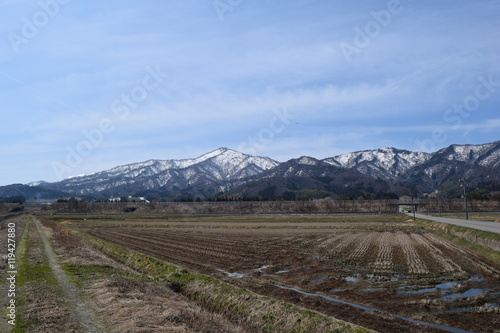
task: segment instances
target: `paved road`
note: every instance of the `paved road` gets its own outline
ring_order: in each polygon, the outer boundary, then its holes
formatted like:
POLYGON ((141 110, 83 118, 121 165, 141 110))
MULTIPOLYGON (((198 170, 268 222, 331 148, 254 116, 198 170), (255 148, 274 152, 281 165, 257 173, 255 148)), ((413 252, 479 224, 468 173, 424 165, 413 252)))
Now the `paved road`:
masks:
MULTIPOLYGON (((473 220, 457 219, 438 217, 420 214, 415 214, 416 217, 419 218, 445 223, 466 227, 495 233, 500 234, 500 223, 496 222, 490 222, 473 220)), ((413 214, 409 214, 407 215, 413 216, 413 214)))

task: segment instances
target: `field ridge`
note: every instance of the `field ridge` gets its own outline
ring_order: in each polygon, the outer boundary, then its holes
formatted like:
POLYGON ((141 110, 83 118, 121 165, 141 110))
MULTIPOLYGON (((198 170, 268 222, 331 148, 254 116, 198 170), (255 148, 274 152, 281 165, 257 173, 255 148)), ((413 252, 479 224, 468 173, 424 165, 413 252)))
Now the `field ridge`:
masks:
POLYGON ((239 320, 253 322, 269 331, 292 332, 375 332, 366 328, 291 304, 260 295, 205 275, 193 274, 183 268, 177 266, 87 234, 81 234, 100 250, 130 267, 136 270, 147 274, 154 279, 167 282, 175 289, 190 296, 200 304, 214 311, 239 320), (291 316, 295 320, 290 320, 291 316))

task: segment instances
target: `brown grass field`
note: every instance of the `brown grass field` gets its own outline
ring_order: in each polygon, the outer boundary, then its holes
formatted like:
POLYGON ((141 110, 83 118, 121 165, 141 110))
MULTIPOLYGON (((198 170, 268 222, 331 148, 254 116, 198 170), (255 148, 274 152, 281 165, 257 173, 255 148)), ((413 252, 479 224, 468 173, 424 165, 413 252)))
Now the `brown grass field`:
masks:
MULTIPOLYGON (((500 222, 500 212, 469 212, 468 214, 468 218, 472 220, 486 221, 493 222, 500 222)), ((465 213, 463 212, 457 212, 453 213, 435 213, 429 214, 433 216, 438 216, 447 218, 464 219, 465 217, 465 213)))
MULTIPOLYGON (((498 332, 500 321, 500 264, 497 252, 487 259, 472 247, 441 236, 401 214, 341 215, 256 214, 252 215, 228 214, 224 215, 120 214, 59 214, 40 215, 46 226, 58 230, 54 242, 78 280, 82 280, 87 292, 103 310, 102 314, 121 323, 121 331, 140 332, 137 318, 127 320, 125 309, 131 314, 136 310, 150 308, 166 311, 160 304, 200 308, 195 311, 175 312, 175 321, 187 331, 210 331, 209 326, 219 331, 263 332, 270 331, 231 317, 184 293, 174 293, 163 286, 136 278, 123 259, 105 257, 71 231, 76 231, 179 266, 197 274, 202 274, 277 300, 284 301, 380 332, 412 331, 425 332, 439 332, 456 328, 473 332, 498 332), (115 275, 100 271, 89 274, 76 269, 83 262, 94 266, 104 265, 114 272, 127 271, 115 275), (104 306, 122 298, 129 299, 130 294, 144 302, 113 308, 104 306), (186 327, 189 318, 197 318, 196 328, 186 327), (160 288, 169 301, 158 297, 160 288)), ((153 325, 159 333, 166 320, 158 319, 153 325)), ((173 283, 171 289, 178 292, 173 283)))

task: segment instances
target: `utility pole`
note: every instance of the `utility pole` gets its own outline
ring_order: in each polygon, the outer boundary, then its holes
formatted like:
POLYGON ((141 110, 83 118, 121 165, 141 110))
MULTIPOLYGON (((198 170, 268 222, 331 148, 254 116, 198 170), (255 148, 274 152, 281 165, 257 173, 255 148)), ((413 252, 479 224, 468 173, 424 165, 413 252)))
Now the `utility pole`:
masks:
POLYGON ((420 205, 420 201, 419 194, 417 194, 417 200, 416 209, 414 210, 419 211, 420 205))
POLYGON ((435 191, 437 199, 438 217, 439 216, 441 216, 440 202, 439 199, 439 190, 437 190, 435 191))
POLYGON ((415 221, 415 212, 416 208, 414 204, 414 197, 412 194, 412 205, 413 217, 415 221))
POLYGON ((463 188, 464 208, 466 219, 467 221, 468 219, 468 213, 467 202, 466 193, 467 181, 465 177, 458 181, 461 183, 461 187, 463 188))

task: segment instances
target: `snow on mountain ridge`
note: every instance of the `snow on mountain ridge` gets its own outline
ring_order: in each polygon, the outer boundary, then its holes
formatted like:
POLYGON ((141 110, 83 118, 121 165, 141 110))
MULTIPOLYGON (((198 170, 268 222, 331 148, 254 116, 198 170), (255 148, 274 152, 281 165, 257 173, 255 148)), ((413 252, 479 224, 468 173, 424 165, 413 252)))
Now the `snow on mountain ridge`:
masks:
POLYGON ((97 175, 107 174, 111 176, 130 173, 128 177, 136 177, 145 171, 149 169, 152 173, 157 173, 167 169, 171 169, 176 168, 182 169, 201 162, 211 157, 209 153, 193 159, 167 160, 162 160, 154 159, 148 160, 144 162, 133 163, 115 167, 111 169, 104 171, 81 175, 69 177, 68 179, 79 178, 97 175))
POLYGON ((36 181, 25 184, 26 185, 32 187, 34 187, 46 184, 47 182, 42 180, 40 181, 36 181))
MULTIPOLYGON (((169 160, 150 160, 143 162, 119 166, 106 171, 72 177, 58 183, 46 184, 49 188, 81 194, 92 194, 103 191, 112 195, 119 193, 132 193, 138 189, 153 189, 163 193, 190 190, 205 189, 208 196, 228 189, 236 184, 242 184, 250 179, 272 176, 273 169, 282 164, 267 157, 252 156, 223 147, 191 159, 169 160), (258 175, 268 170, 272 171, 261 176, 258 175)), ((296 176, 307 176, 294 169, 298 165, 307 165, 307 170, 312 170, 316 167, 322 167, 326 164, 359 172, 366 176, 391 181, 405 181, 414 175, 423 174, 430 176, 446 172, 447 160, 462 162, 493 168, 500 167, 500 141, 495 143, 475 146, 469 145, 453 145, 434 153, 415 152, 393 148, 384 148, 347 153, 321 160, 306 156, 291 160, 292 166, 285 171, 285 175, 299 172, 296 176)), ((454 168, 461 163, 452 162, 454 168)))
POLYGON ((314 166, 318 164, 319 161, 313 158, 306 156, 301 156, 297 161, 299 164, 308 165, 314 166))
MULTIPOLYGON (((366 150, 341 154, 321 161, 331 165, 346 168, 352 168, 371 176, 394 179, 414 167, 429 161, 433 156, 441 154, 446 159, 478 164, 489 167, 500 167, 500 151, 498 150, 499 142, 477 145, 453 145, 434 153, 416 152, 389 147, 371 150, 366 150)), ((119 166, 106 171, 70 177, 64 182, 76 184, 91 180, 100 183, 107 182, 111 179, 116 177, 134 180, 140 178, 145 178, 164 173, 168 170, 180 170, 208 163, 214 167, 209 169, 204 165, 205 170, 197 170, 210 173, 219 180, 236 178, 241 179, 254 175, 262 171, 272 169, 280 163, 267 157, 260 157, 248 155, 225 147, 222 147, 195 158, 185 159, 158 160, 154 159, 142 162, 119 166)), ((302 157, 296 160, 303 164, 315 165, 318 161, 313 158, 302 157)), ((194 177, 191 174, 188 178, 194 177)))
POLYGON ((443 149, 437 152, 438 153, 444 154, 444 157, 449 160, 456 160, 462 162, 473 163, 477 163, 483 166, 498 166, 500 157, 500 152, 495 148, 499 146, 499 142, 492 143, 480 145, 453 145, 449 147, 443 149))
POLYGON ((323 160, 332 165, 347 168, 353 168, 365 174, 370 174, 376 176, 386 176, 383 178, 393 178, 409 169, 430 159, 431 154, 420 152, 415 152, 388 147, 374 150, 368 150, 360 151, 338 155, 334 157, 323 160))
POLYGON ((151 160, 119 166, 108 170, 87 175, 72 177, 63 181, 58 185, 82 194, 113 189, 118 187, 133 186, 132 184, 142 184, 141 186, 148 188, 163 187, 176 187, 181 188, 187 185, 191 186, 201 182, 224 182, 229 180, 242 179, 258 174, 279 164, 278 162, 266 157, 259 157, 247 155, 227 148, 220 148, 195 158, 178 160, 151 160))

